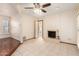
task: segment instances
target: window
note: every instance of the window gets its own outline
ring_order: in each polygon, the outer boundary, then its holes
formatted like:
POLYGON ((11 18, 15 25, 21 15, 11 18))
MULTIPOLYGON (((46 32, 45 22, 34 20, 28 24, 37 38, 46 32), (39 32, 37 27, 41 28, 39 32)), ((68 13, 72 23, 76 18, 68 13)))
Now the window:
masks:
POLYGON ((9 17, 5 16, 0 16, 0 34, 3 33, 1 34, 5 34, 9 33, 9 17))
POLYGON ((8 17, 4 17, 3 20, 3 33, 8 33, 9 31, 8 32, 9 28, 9 18, 8 17))

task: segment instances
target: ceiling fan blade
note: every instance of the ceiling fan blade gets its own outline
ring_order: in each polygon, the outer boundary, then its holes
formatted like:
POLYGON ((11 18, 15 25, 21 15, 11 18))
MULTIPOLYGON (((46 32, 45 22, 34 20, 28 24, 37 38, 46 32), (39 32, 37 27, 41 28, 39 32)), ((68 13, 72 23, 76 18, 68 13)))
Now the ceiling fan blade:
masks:
POLYGON ((33 9, 33 7, 24 7, 24 9, 33 9))
POLYGON ((43 9, 40 10, 45 13, 47 12, 47 11, 43 9))
POLYGON ((51 5, 51 3, 47 3, 41 6, 44 8, 47 7, 51 5))

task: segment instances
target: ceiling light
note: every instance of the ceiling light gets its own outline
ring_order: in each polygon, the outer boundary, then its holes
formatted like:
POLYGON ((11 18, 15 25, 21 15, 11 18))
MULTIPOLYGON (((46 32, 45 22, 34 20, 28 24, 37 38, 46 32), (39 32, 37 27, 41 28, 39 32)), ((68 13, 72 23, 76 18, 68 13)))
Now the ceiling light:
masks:
POLYGON ((42 11, 38 8, 35 8, 34 11, 34 13, 38 15, 42 15, 42 11))

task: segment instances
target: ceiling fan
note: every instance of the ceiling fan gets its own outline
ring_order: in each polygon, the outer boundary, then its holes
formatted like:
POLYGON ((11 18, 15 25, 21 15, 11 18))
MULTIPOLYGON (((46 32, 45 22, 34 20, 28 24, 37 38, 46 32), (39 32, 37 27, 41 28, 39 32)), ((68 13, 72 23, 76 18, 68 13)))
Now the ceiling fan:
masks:
POLYGON ((40 3, 33 3, 34 7, 24 7, 24 9, 35 9, 35 8, 40 10, 44 13, 48 12, 43 8, 49 7, 51 4, 52 3, 45 3, 47 4, 40 5, 40 3))

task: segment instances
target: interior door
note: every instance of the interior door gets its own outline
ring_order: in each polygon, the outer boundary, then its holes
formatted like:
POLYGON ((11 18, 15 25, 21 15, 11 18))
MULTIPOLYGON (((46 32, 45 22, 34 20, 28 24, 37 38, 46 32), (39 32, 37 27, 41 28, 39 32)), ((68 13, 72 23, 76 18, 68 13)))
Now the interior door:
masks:
POLYGON ((79 16, 78 14, 77 21, 77 43, 79 49, 79 16))
POLYGON ((38 38, 38 21, 35 21, 35 38, 38 38))
POLYGON ((38 24, 39 30, 39 34, 38 32, 39 38, 42 38, 43 36, 43 21, 41 20, 37 21, 39 22, 39 26, 38 24))
POLYGON ((39 20, 35 21, 35 38, 42 38, 43 36, 43 20, 39 20))

